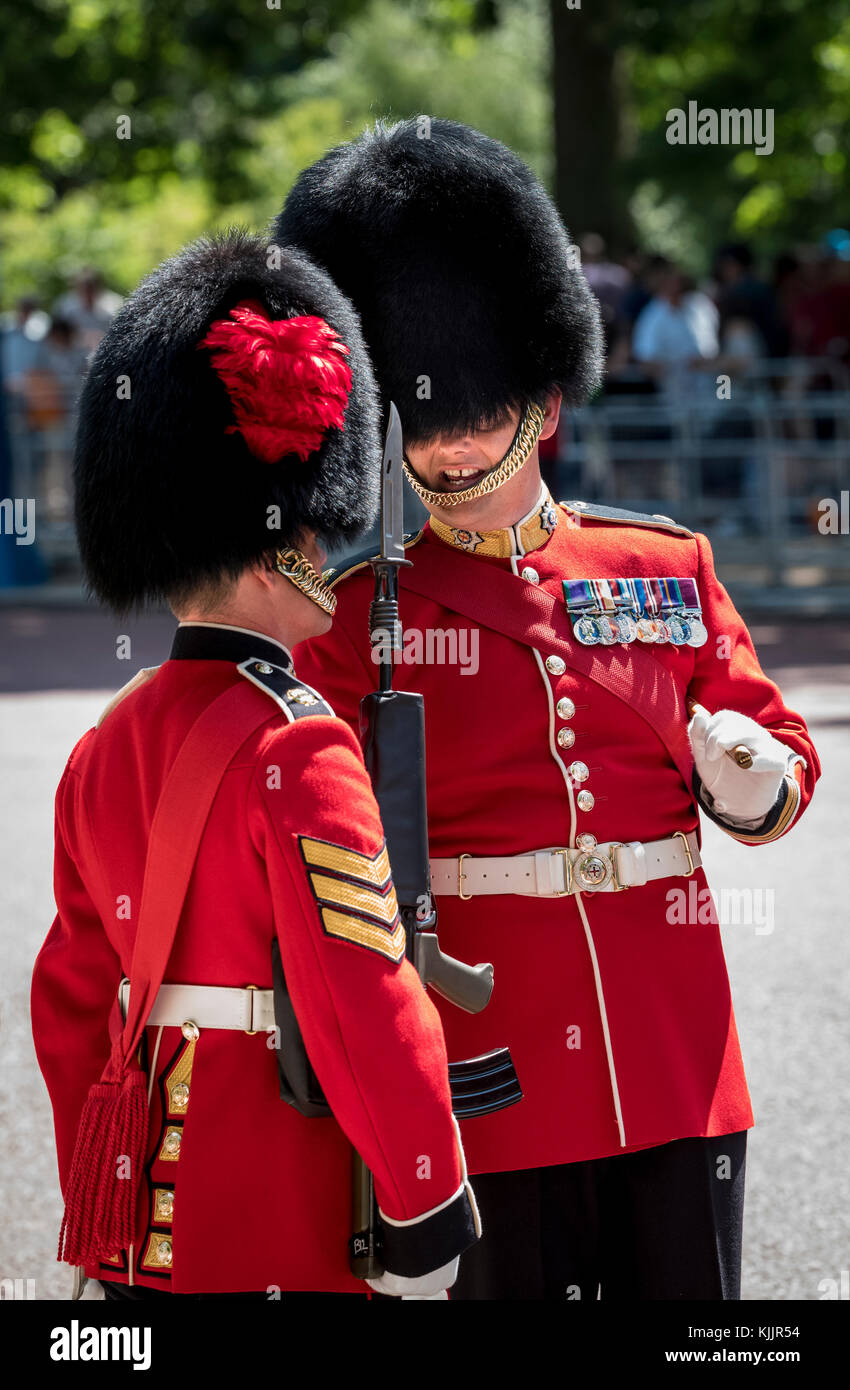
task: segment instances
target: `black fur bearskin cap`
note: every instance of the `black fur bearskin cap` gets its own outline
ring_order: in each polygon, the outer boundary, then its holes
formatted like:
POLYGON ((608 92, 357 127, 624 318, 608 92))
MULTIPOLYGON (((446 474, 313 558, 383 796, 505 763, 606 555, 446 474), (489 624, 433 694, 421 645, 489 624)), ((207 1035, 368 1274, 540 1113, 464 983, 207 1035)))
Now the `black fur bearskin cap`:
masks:
POLYGON ((274 226, 274 239, 303 250, 327 270, 358 310, 384 402, 392 398, 399 410, 406 439, 419 441, 479 428, 500 420, 508 406, 523 407, 559 387, 568 406, 583 404, 599 383, 603 360, 603 338, 597 302, 581 270, 572 266, 567 232, 549 196, 531 170, 506 146, 471 128, 448 120, 415 117, 387 127, 380 123, 353 142, 334 148, 298 177, 274 226))
POLYGON ((315 530, 328 548, 354 539, 374 521, 378 503, 381 453, 375 383, 356 313, 325 272, 296 250, 278 248, 247 232, 233 231, 193 243, 148 276, 124 305, 95 352, 82 396, 74 459, 75 515, 84 572, 92 593, 119 613, 161 601, 206 582, 234 576, 269 552, 298 544, 301 528, 315 530), (256 349, 249 326, 258 324, 272 345, 270 373, 257 369, 250 391, 251 425, 241 428, 239 389, 215 368, 216 352, 200 345, 214 323, 227 337, 236 306, 248 304, 257 315, 236 338, 241 367, 256 349), (299 389, 305 367, 320 401, 326 378, 337 389, 327 410, 340 424, 315 427, 315 397, 299 389), (323 356, 310 350, 316 331, 331 345, 323 356), (314 316, 308 325, 283 328, 275 321, 304 317, 314 316), (288 413, 283 433, 277 420, 288 413), (281 379, 297 385, 281 389, 281 379))

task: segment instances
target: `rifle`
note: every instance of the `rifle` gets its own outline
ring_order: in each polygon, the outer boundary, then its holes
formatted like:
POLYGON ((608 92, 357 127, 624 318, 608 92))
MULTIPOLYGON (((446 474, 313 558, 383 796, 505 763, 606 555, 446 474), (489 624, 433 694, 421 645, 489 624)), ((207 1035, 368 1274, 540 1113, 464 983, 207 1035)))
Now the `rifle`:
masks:
MULTIPOLYGON (((398 607, 398 569, 412 563, 404 557, 403 514, 402 430, 396 406, 390 402, 382 469, 380 553, 370 560, 376 580, 369 618, 372 652, 379 650, 379 688, 362 699, 360 706, 360 731, 365 761, 381 813, 399 912, 406 936, 406 952, 423 982, 452 1003, 471 1013, 478 1013, 488 1004, 493 988, 492 964, 467 965, 442 953, 436 933, 437 912, 431 893, 427 824, 424 702, 422 694, 392 690, 393 654, 402 650, 403 639, 398 607)), ((453 1113, 459 1118, 489 1113, 522 1100, 522 1093, 507 1046, 475 1058, 448 1064, 453 1113)), ((350 1268, 357 1278, 376 1278, 383 1272, 378 1245, 377 1214, 372 1176, 356 1152, 353 1164, 353 1233, 350 1243, 350 1268)))

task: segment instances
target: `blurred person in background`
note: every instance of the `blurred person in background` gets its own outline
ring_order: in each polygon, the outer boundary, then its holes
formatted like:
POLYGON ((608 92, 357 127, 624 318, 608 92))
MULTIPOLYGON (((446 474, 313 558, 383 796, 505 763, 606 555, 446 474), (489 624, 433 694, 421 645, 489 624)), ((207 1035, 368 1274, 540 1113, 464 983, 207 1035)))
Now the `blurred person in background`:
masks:
MULTIPOLYGON (((632 249, 624 259, 630 282, 620 301, 617 321, 608 336, 606 374, 603 389, 604 396, 621 395, 655 395, 658 388, 655 374, 635 362, 632 349, 633 330, 637 319, 655 296, 660 275, 668 265, 666 258, 658 254, 648 255, 638 249, 632 249)), ((655 437, 669 437, 669 433, 663 425, 660 432, 655 428, 655 437)), ((629 431, 630 437, 636 437, 633 431, 629 431)), ((647 437, 642 429, 640 437, 647 437)))
POLYGON ((13 312, 5 316, 0 341, 0 360, 12 469, 9 489, 17 495, 32 495, 35 464, 34 443, 26 410, 25 397, 28 375, 34 364, 40 342, 49 327, 49 318, 39 307, 37 297, 25 294, 18 299, 13 312))
POLYGON ((2 355, 2 375, 6 390, 16 392, 22 389, 25 374, 33 364, 40 342, 46 334, 49 324, 49 318, 39 307, 37 298, 32 295, 23 295, 17 301, 13 313, 6 318, 0 339, 0 351, 2 355))
POLYGON ((77 330, 80 344, 88 354, 97 346, 123 303, 121 296, 105 288, 101 274, 98 270, 88 267, 79 272, 72 288, 57 301, 53 312, 60 318, 69 321, 77 330))
POLYGON ((587 282, 598 300, 607 340, 619 317, 622 301, 632 278, 625 266, 608 259, 606 241, 596 232, 588 232, 579 243, 582 255, 582 267, 587 282))
POLYGON ((38 410, 34 401, 38 391, 33 389, 33 375, 39 373, 50 376, 55 384, 63 415, 73 418, 86 364, 86 354, 74 325, 69 319, 56 315, 51 320, 46 336, 37 346, 28 376, 28 393, 34 402, 33 410, 38 410))
POLYGON ((717 286, 717 305, 720 317, 721 340, 731 322, 735 322, 734 337, 743 344, 743 324, 749 325, 750 335, 747 355, 777 357, 786 355, 789 347, 789 335, 780 313, 776 293, 772 286, 755 275, 753 252, 745 242, 732 242, 719 246, 715 257, 714 275, 717 286))
POLYGON ((789 346, 789 352, 796 352, 797 345, 792 340, 791 325, 796 306, 801 298, 808 293, 813 284, 812 256, 801 250, 785 250, 775 257, 772 268, 772 284, 779 313, 787 335, 789 346))
MULTIPOLYGON (((747 452, 746 440, 753 434, 748 414, 737 409, 737 400, 718 393, 718 375, 742 376, 749 364, 764 354, 765 340, 753 320, 746 313, 723 320, 719 309, 705 293, 689 289, 685 275, 671 262, 659 260, 653 272, 655 295, 635 323, 632 347, 633 355, 657 381, 669 405, 684 409, 693 404, 701 408, 692 421, 692 429, 705 443, 698 456, 700 491, 704 498, 741 499, 748 521, 755 524, 759 515, 756 500, 758 484, 757 460, 747 452), (713 452, 710 441, 722 441, 713 452)), ((716 525, 735 534, 743 523, 733 510, 724 506, 716 525)))
POLYGON ((701 397, 714 396, 715 386, 713 374, 703 367, 717 356, 719 348, 719 317, 717 309, 708 296, 690 288, 688 279, 679 268, 667 259, 659 258, 649 282, 654 295, 635 321, 631 350, 635 359, 657 378, 664 394, 671 398, 678 398, 698 392, 701 397))
POLYGON ((795 351, 806 356, 829 357, 846 364, 850 362, 850 261, 829 244, 820 253, 811 269, 808 288, 802 290, 795 300, 791 312, 791 332, 795 351))
POLYGON ((46 519, 71 529, 71 460, 79 394, 82 386, 86 356, 72 321, 57 315, 52 319, 46 336, 37 346, 32 363, 25 377, 24 394, 27 425, 33 437, 39 474, 37 495, 43 499, 46 519))
POLYGON ((740 513, 723 503, 713 524, 714 535, 719 536, 760 533, 763 523, 759 453, 746 443, 752 439, 755 431, 745 380, 752 367, 766 355, 765 339, 752 319, 744 315, 721 320, 719 355, 713 365, 716 382, 720 374, 730 377, 731 394, 718 396, 719 407, 710 421, 706 433, 708 440, 701 462, 702 490, 705 498, 737 499, 740 513), (725 441, 713 457, 710 452, 710 441, 725 441))
POLYGON ((598 233, 592 232, 581 238, 580 246, 582 267, 587 281, 599 303, 607 343, 612 337, 615 325, 620 317, 622 301, 631 281, 630 272, 622 265, 609 259, 605 241, 598 233))
POLYGON ((626 268, 630 276, 630 281, 620 302, 619 311, 620 322, 630 330, 640 314, 650 301, 653 295, 648 281, 664 260, 660 255, 648 255, 636 247, 629 251, 624 259, 626 268))

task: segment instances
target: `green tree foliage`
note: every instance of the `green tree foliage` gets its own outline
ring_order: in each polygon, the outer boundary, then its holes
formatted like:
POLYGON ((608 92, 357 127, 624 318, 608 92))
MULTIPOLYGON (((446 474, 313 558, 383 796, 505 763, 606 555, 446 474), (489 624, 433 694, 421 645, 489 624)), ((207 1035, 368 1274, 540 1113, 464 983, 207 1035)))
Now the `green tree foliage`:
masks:
POLYGON ((850 20, 843 0, 585 0, 560 27, 564 40, 553 60, 552 9, 557 0, 178 0, 0 0, 4 39, 0 113, 0 222, 4 301, 33 288, 49 300, 81 264, 98 264, 114 287, 126 291, 160 259, 203 230, 235 222, 262 226, 273 216, 299 168, 376 118, 427 113, 471 122, 512 145, 558 193, 574 235, 590 228, 606 211, 624 241, 631 222, 644 240, 703 269, 713 243, 725 235, 752 236, 768 249, 817 236, 848 217, 845 199, 850 75, 850 20), (777 148, 769 158, 728 147, 671 146, 666 139, 666 112, 693 99, 705 107, 775 107, 777 148), (587 71, 587 36, 617 54, 610 94, 592 88, 554 156, 552 84, 587 71), (597 106, 615 100, 618 119, 603 121, 597 106), (614 182, 616 198, 599 198, 600 186, 614 182))
POLYGON ((631 144, 626 166, 630 187, 641 191, 644 219, 652 223, 653 211, 673 223, 679 210, 703 244, 729 235, 756 239, 767 249, 816 240, 838 222, 847 225, 847 150, 850 139, 850 14, 845 0, 659 0, 646 4, 623 4, 618 41, 627 56, 631 144), (677 146, 668 144, 666 114, 673 107, 685 108, 691 99, 704 108, 772 108, 775 112, 775 149, 771 155, 757 157, 753 151, 721 146, 677 146))
POLYGON ((126 179, 135 175, 196 174, 208 181, 218 201, 248 192, 241 168, 256 117, 277 112, 284 75, 327 51, 329 39, 362 8, 366 0, 331 0, 324 6, 302 0, 81 0, 2 0, 4 82, 0 94, 0 165, 32 169, 59 196, 95 182, 126 179), (134 135, 128 147, 116 138, 116 121, 121 114, 131 117, 134 135))

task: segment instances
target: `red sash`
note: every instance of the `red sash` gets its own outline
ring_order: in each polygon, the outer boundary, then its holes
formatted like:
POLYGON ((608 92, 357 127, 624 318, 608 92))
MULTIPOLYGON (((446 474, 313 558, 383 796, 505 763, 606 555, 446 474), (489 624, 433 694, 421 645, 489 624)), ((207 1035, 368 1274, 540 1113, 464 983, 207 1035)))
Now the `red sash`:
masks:
POLYGON ((246 739, 273 716, 274 710, 251 686, 241 681, 221 694, 199 715, 183 741, 161 791, 153 819, 147 851, 140 909, 130 969, 130 1002, 124 1028, 113 1040, 112 1053, 100 1081, 91 1087, 81 1115, 73 1158, 65 1192, 65 1214, 60 1234, 58 1258, 72 1264, 95 1262, 127 1248, 133 1241, 138 1192, 146 1152, 148 1129, 147 1078, 134 1059, 149 1015, 165 973, 206 822, 224 773, 246 739))
POLYGON ((570 669, 588 677, 634 709, 664 745, 693 798, 693 758, 687 734, 686 698, 669 671, 655 658, 652 645, 642 644, 584 647, 574 639, 565 604, 508 571, 486 564, 446 547, 424 543, 408 553, 414 564, 400 574, 402 586, 505 636, 540 651, 541 656, 558 655, 570 669))

